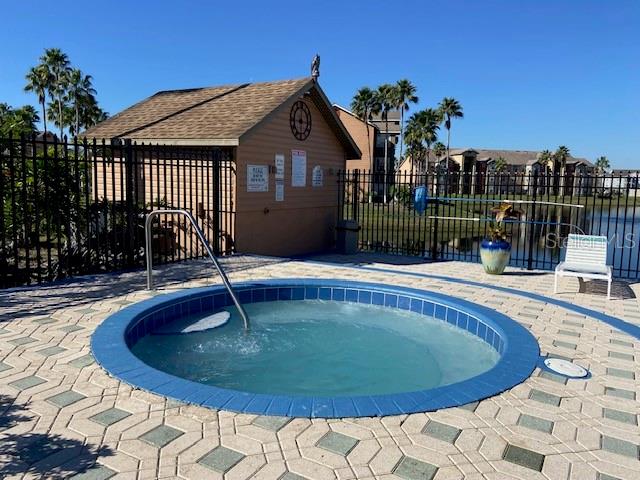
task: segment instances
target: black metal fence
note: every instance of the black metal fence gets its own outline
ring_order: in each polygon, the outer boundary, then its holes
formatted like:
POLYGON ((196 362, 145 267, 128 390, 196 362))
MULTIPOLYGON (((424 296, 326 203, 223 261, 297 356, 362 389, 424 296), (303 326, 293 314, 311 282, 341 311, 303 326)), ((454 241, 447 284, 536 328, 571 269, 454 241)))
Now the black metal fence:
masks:
MULTIPOLYGON (((234 251, 235 212, 233 202, 235 179, 234 151, 230 148, 169 146, 131 143, 127 141, 120 143, 93 140, 54 142, 25 137, 18 139, 0 139, 0 288, 45 282, 75 275, 129 269, 144 265, 144 222, 146 213, 155 208, 181 208, 191 211, 219 255, 234 251)), ((153 224, 153 244, 154 264, 200 257, 204 253, 190 225, 184 218, 165 216, 153 224)))
POLYGON ((520 218, 505 224, 512 246, 511 265, 531 269, 552 269, 560 261, 568 233, 582 233, 607 236, 609 240, 609 261, 618 277, 636 278, 640 277, 640 188, 638 174, 633 172, 618 175, 540 174, 511 172, 462 174, 457 172, 420 174, 397 173, 385 176, 381 173, 354 170, 338 173, 341 193, 339 215, 341 219, 356 219, 360 225, 359 246, 360 250, 419 256, 431 259, 479 261, 479 247, 494 218, 491 210, 506 200, 522 212, 520 218), (415 207, 415 191, 418 186, 425 186, 429 197, 422 214, 415 207))

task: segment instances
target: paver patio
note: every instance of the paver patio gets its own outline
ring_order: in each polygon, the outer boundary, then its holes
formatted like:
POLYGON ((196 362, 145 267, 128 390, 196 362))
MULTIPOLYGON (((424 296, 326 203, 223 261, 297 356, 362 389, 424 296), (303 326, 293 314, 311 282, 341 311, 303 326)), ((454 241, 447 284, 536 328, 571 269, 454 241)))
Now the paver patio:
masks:
MULTIPOLYGON (((590 316, 546 301, 545 297, 565 300, 573 305, 608 314, 640 326, 639 286, 618 281, 614 285, 614 300, 606 302, 603 285, 591 283, 580 293, 577 279, 563 279, 559 295, 552 296, 553 281, 551 273, 509 270, 503 277, 485 276, 480 265, 452 262, 429 264, 413 258, 360 255, 352 257, 326 256, 309 261, 239 256, 223 260, 232 281, 297 277, 338 278, 400 285, 446 293, 480 303, 512 317, 530 330, 540 343, 541 353, 570 359, 590 370, 592 376, 586 380, 571 380, 537 369, 527 381, 506 392, 474 404, 427 413, 377 418, 320 420, 260 417, 187 405, 133 388, 112 378, 91 359, 89 342, 93 330, 111 313, 157 293, 144 291, 144 272, 97 276, 29 289, 0 292, 0 478, 76 478, 309 479, 392 478, 415 479, 496 478, 597 480, 595 479, 640 479, 640 402, 640 341, 590 316), (493 290, 497 284, 514 290, 493 290)), ((219 282, 208 264, 202 261, 165 266, 157 274, 158 293, 219 282)))

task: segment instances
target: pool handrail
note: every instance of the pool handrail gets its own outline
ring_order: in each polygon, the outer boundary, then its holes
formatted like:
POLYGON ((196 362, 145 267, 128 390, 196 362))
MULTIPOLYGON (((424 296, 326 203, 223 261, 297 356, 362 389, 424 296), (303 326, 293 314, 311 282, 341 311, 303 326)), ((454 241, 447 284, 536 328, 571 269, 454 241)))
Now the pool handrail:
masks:
POLYGON ((147 214, 145 221, 145 234, 146 254, 147 276, 147 290, 154 290, 152 274, 152 242, 151 225, 154 217, 163 214, 178 214, 185 215, 194 228, 197 235, 204 247, 209 257, 214 264, 227 290, 239 312, 243 320, 244 329, 249 330, 249 320, 247 315, 232 287, 224 271, 219 263, 203 233, 192 214, 184 209, 156 209, 147 214))

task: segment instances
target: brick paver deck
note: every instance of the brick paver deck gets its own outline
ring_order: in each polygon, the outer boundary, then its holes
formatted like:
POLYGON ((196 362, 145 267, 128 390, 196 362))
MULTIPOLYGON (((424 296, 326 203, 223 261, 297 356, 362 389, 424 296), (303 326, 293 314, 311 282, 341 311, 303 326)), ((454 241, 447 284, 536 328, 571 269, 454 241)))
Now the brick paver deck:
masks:
MULTIPOLYGON (((320 257, 320 263, 243 256, 225 260, 232 281, 294 277, 338 278, 403 285, 463 297, 503 312, 531 330, 544 353, 571 359, 593 373, 589 380, 571 380, 538 370, 526 381, 507 392, 475 404, 428 413, 377 418, 318 420, 259 417, 186 405, 121 384, 96 365, 90 354, 89 339, 96 326, 113 312, 153 294, 144 290, 144 272, 97 276, 49 286, 0 293, 0 478, 84 478, 301 479, 399 478, 408 479, 500 478, 593 480, 598 479, 640 479, 640 341, 593 318, 543 301, 491 288, 493 284, 553 297, 551 274, 511 270, 501 277, 486 276, 479 265, 454 262, 427 264, 413 258, 361 255, 354 257, 320 257), (483 287, 452 282, 448 279, 482 282, 483 287)), ((640 309, 637 285, 616 281, 613 301, 605 301, 603 284, 589 283, 581 293, 576 279, 564 279, 557 298, 640 325, 640 309)), ((164 267, 156 277, 161 292, 219 282, 207 264, 194 262, 164 267)))

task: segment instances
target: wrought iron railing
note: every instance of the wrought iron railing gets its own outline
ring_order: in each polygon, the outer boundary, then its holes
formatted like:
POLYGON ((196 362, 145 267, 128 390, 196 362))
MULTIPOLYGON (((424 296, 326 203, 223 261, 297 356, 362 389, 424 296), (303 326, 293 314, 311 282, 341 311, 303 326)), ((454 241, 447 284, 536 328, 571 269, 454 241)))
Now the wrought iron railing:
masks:
MULTIPOLYGON (((233 200, 235 173, 232 149, 213 147, 183 147, 120 142, 77 140, 60 142, 21 137, 0 140, 0 288, 40 283, 76 275, 123 270, 145 266, 144 231, 145 214, 156 208, 181 208, 191 212, 208 239, 217 255, 233 252, 235 215, 233 200)), ((153 225, 154 264, 197 258, 205 254, 190 223, 184 218, 161 216, 153 225)))
POLYGON ((609 240, 609 261, 618 277, 638 278, 640 274, 640 194, 639 175, 636 171, 613 174, 577 174, 565 175, 522 173, 515 172, 414 174, 407 172, 393 173, 386 176, 382 173, 354 170, 339 173, 340 193, 339 217, 357 220, 360 225, 359 246, 360 250, 419 256, 436 260, 479 261, 479 244, 487 234, 493 218, 491 210, 502 202, 512 202, 522 213, 520 219, 509 222, 506 226, 513 246, 511 265, 531 269, 551 269, 561 260, 563 245, 569 232, 606 235, 609 240), (421 213, 414 203, 415 190, 424 185, 429 195, 425 210, 421 213), (385 181, 388 194, 384 204, 385 181))

